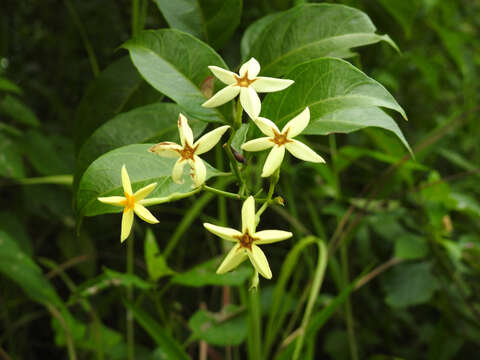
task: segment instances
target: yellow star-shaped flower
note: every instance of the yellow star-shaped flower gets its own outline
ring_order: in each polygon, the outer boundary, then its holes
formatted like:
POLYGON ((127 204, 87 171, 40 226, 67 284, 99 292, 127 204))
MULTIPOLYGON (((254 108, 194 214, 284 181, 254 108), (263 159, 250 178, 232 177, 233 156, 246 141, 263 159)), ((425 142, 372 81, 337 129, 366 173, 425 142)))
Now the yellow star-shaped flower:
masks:
POLYGON ((146 186, 133 193, 130 180, 125 165, 123 165, 121 171, 122 184, 125 196, 98 197, 98 200, 104 203, 125 208, 124 209, 122 217, 121 234, 121 243, 129 236, 132 228, 134 217, 134 213, 143 220, 154 225, 159 222, 142 204, 144 200, 156 187, 157 183, 153 183, 146 186))

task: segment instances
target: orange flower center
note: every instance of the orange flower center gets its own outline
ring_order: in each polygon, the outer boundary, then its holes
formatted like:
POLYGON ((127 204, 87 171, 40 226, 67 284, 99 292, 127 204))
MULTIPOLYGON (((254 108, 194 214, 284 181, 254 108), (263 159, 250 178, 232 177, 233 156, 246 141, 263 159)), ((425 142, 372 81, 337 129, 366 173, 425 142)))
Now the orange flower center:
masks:
POLYGON ((197 150, 198 146, 192 147, 186 142, 182 150, 178 150, 178 152, 183 160, 187 160, 189 159, 193 160, 194 158, 195 151, 197 150))
POLYGON ((133 194, 131 195, 125 192, 124 195, 126 199, 121 203, 125 206, 124 212, 125 211, 132 210, 135 206, 135 197, 133 194))
POLYGON ((246 232, 240 236, 236 237, 239 241, 240 247, 242 248, 246 248, 250 250, 253 242, 258 239, 251 236, 248 232, 249 231, 246 232))
POLYGON ((283 145, 289 142, 293 142, 292 140, 288 139, 288 133, 289 129, 286 130, 285 133, 279 133, 274 129, 272 129, 274 133, 274 137, 269 140, 279 146, 283 145))
POLYGON ((235 75, 234 76, 237 83, 236 85, 242 87, 247 87, 251 84, 257 80, 256 78, 251 80, 248 78, 248 71, 246 71, 244 76, 241 78, 235 75))

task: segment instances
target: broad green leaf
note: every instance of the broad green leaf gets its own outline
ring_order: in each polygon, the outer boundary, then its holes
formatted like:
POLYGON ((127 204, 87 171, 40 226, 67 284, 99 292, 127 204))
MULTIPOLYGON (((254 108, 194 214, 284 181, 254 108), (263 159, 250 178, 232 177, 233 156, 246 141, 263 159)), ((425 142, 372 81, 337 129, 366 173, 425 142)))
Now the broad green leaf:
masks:
MULTIPOLYGON (((90 165, 81 178, 76 195, 76 210, 80 220, 84 216, 92 216, 107 213, 121 212, 122 208, 101 203, 96 199, 100 197, 118 195, 123 196, 123 189, 121 183, 121 168, 125 163, 134 191, 153 182, 157 183, 156 189, 150 194, 148 198, 161 197, 166 197, 176 194, 183 194, 192 191, 192 182, 187 173, 188 166, 184 167, 184 184, 177 184, 172 181, 171 176, 172 169, 176 159, 161 157, 148 151, 154 144, 136 144, 119 148, 102 155, 90 165)), ((207 179, 220 174, 219 172, 207 164, 207 179)))
POLYGON ((25 171, 23 162, 18 145, 13 142, 10 138, 0 133, 0 177, 4 177, 17 179, 20 178, 25 177, 25 171))
POLYGON ((37 130, 32 129, 24 133, 22 140, 22 151, 24 155, 29 161, 37 172, 42 175, 68 174, 73 172, 73 150, 70 145, 70 149, 61 149, 58 143, 58 136, 54 137, 45 135, 37 130), (67 152, 71 155, 70 162, 64 157, 61 156, 67 152))
POLYGON ((245 123, 247 124, 242 124, 241 126, 236 132, 233 139, 232 138, 232 143, 231 145, 235 151, 236 151, 241 154, 243 154, 243 150, 241 149, 241 145, 246 142, 246 139, 248 131, 250 127, 250 123, 245 123))
MULTIPOLYGON (((88 139, 83 145, 80 150, 77 157, 75 177, 77 182, 88 166, 97 158, 101 155, 109 151, 126 145, 140 143, 153 143, 163 141, 174 141, 178 142, 178 132, 177 121, 179 114, 182 110, 178 105, 171 103, 157 103, 138 108, 125 113, 119 114, 99 127, 88 139)), ((206 123, 188 117, 195 138, 205 129, 206 123)))
POLYGON ((10 92, 18 94, 22 94, 22 90, 14 83, 7 79, 3 77, 0 77, 0 91, 10 92))
POLYGON ((155 281, 162 277, 171 275, 175 273, 172 269, 169 268, 167 264, 165 259, 160 252, 158 245, 152 230, 148 227, 145 237, 144 250, 145 262, 147 266, 147 270, 150 278, 155 281))
MULTIPOLYGON (((356 9, 341 5, 329 4, 304 4, 284 12, 270 19, 269 24, 256 25, 257 29, 263 27, 258 35, 258 30, 252 30, 250 37, 254 42, 250 45, 250 51, 247 57, 255 57, 260 63, 262 67, 261 75, 278 76, 285 74, 289 69, 297 64, 316 58, 342 54, 350 55, 349 49, 360 46, 376 43, 383 40, 396 48, 392 40, 386 35, 375 34, 376 28, 366 14, 356 9)), ((249 48, 244 42, 243 47, 249 48)))
POLYGON ((155 2, 164 16, 170 27, 175 28, 188 33, 206 42, 216 49, 220 49, 232 35, 239 24, 242 13, 242 0, 155 0, 155 2))
POLYGON ((245 341, 247 333, 247 318, 244 310, 238 306, 230 305, 222 309, 220 313, 212 313, 205 310, 198 310, 189 320, 188 324, 193 333, 193 338, 206 341, 208 344, 221 346, 238 345, 245 341))
POLYGON ((402 264, 392 269, 392 273, 385 277, 384 287, 387 293, 386 302, 393 307, 397 308, 410 306, 428 302, 435 292, 439 287, 439 283, 432 273, 432 264, 427 262, 410 264, 402 264))
POLYGON ((54 306, 62 306, 61 301, 52 285, 46 279, 43 275, 42 271, 32 259, 22 251, 17 242, 4 232, 0 230, 0 273, 7 277, 22 288, 27 295, 33 300, 45 305, 50 304, 54 306))
POLYGON ((258 38, 262 33, 263 30, 279 16, 281 16, 284 14, 281 12, 277 13, 269 14, 259 19, 250 25, 245 31, 241 41, 241 55, 242 59, 247 60, 247 56, 250 52, 252 44, 254 44, 258 38))
POLYGON ((134 287, 143 290, 148 290, 153 286, 134 274, 122 273, 104 267, 104 273, 90 280, 78 287, 76 295, 84 297, 95 295, 104 290, 113 287, 134 287))
POLYGON ((15 97, 7 94, 0 102, 0 112, 25 125, 37 127, 41 124, 31 109, 22 102, 15 97))
POLYGON ((395 248, 394 253, 396 258, 408 260, 424 258, 428 253, 428 248, 427 241, 425 237, 420 236, 410 233, 405 233, 395 238, 395 248))
POLYGON ((269 94, 265 97, 262 107, 262 115, 282 126, 289 120, 309 106, 310 110, 310 123, 304 133, 322 135, 334 132, 350 132, 371 126, 380 127, 394 133, 410 151, 409 147, 401 131, 392 119, 385 113, 376 107, 383 107, 397 111, 406 119, 405 112, 386 89, 380 84, 344 60, 332 58, 322 58, 303 63, 290 71, 285 77, 296 81, 293 85, 281 92, 269 94))
POLYGON ((150 335, 157 345, 161 347, 166 359, 171 360, 189 360, 190 358, 179 343, 167 332, 165 328, 158 323, 153 317, 136 305, 125 302, 124 303, 127 309, 131 311, 138 324, 150 335))
POLYGON ((76 150, 80 150, 80 147, 95 129, 118 113, 125 109, 130 101, 137 95, 144 85, 145 82, 132 64, 129 58, 125 56, 108 66, 88 87, 77 109, 75 117, 76 121, 75 142, 76 150))
POLYGON ((207 66, 214 65, 224 68, 228 68, 221 57, 211 48, 203 42, 188 34, 177 30, 170 29, 156 30, 144 31, 134 38, 126 42, 123 46, 129 50, 132 61, 142 75, 153 87, 173 100, 194 118, 207 121, 224 121, 224 117, 217 108, 204 108, 200 105, 207 100, 201 91, 202 82, 208 77, 212 75, 207 66))
POLYGON ((239 286, 245 283, 246 280, 250 278, 252 274, 252 270, 250 267, 242 266, 231 272, 219 275, 215 273, 223 258, 218 257, 201 264, 184 273, 173 276, 172 281, 173 283, 185 286, 197 287, 201 287, 209 285, 224 286, 222 285, 231 286, 239 286))

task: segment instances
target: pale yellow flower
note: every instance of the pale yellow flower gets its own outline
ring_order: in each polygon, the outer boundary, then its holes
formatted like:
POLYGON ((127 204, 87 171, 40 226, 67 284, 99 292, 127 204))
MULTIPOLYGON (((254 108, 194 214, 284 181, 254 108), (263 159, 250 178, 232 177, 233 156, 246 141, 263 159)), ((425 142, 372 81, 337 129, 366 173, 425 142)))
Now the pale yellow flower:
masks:
POLYGON ((206 181, 206 168, 202 159, 198 156, 212 149, 219 141, 221 137, 229 127, 228 125, 219 127, 205 134, 194 143, 193 134, 187 119, 183 114, 179 114, 178 122, 178 126, 181 143, 181 145, 171 142, 162 142, 153 146, 149 151, 164 157, 174 158, 178 158, 172 170, 172 180, 177 183, 182 183, 183 167, 188 163, 191 168, 191 176, 195 187, 201 186, 206 181))
POLYGON ((266 177, 271 175, 280 167, 284 157, 285 149, 289 151, 292 155, 302 160, 318 163, 325 163, 324 159, 306 145, 299 141, 293 138, 301 133, 308 125, 310 118, 309 108, 307 107, 304 111, 295 117, 286 124, 281 131, 278 128, 271 120, 260 117, 253 120, 259 128, 267 137, 258 138, 245 143, 240 147, 246 151, 259 151, 272 148, 265 162, 261 176, 266 177))
POLYGON ((260 65, 256 59, 252 58, 241 66, 238 75, 235 73, 216 66, 209 66, 209 68, 215 76, 227 86, 218 92, 212 97, 201 105, 205 107, 216 107, 222 105, 231 100, 240 94, 240 103, 247 114, 254 120, 260 114, 261 108, 261 104, 260 99, 257 93, 274 92, 283 90, 295 82, 291 80, 257 76, 260 71, 260 65))
POLYGON ((204 223, 204 226, 207 230, 225 240, 236 242, 223 261, 217 270, 218 275, 232 270, 248 258, 249 258, 255 269, 265 278, 270 279, 272 275, 267 259, 264 253, 258 245, 273 243, 287 239, 293 236, 291 232, 276 230, 268 230, 256 231, 255 218, 255 202, 253 197, 249 196, 242 206, 242 232, 231 228, 214 225, 209 223, 204 223))
POLYGON ((128 238, 132 228, 134 217, 134 213, 143 220, 149 223, 154 224, 159 222, 142 204, 144 200, 156 187, 157 183, 153 183, 146 186, 133 193, 130 180, 125 165, 123 165, 121 171, 122 186, 124 191, 124 196, 99 197, 98 200, 104 203, 120 207, 124 207, 121 226, 121 242, 128 238))

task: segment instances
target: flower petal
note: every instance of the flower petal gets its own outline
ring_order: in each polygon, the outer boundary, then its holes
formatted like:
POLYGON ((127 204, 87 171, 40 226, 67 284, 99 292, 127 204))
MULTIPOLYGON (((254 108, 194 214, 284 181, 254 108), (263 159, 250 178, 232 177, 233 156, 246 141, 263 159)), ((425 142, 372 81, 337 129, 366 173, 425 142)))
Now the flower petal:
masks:
POLYGON ((237 230, 231 228, 219 226, 208 223, 204 223, 203 225, 207 230, 225 240, 232 241, 238 241, 238 240, 242 235, 242 233, 237 230))
POLYGON ((309 124, 310 116, 309 108, 307 106, 304 111, 303 111, 298 115, 292 119, 286 124, 282 130, 282 134, 283 133, 288 130, 288 138, 292 138, 296 136, 302 132, 307 126, 309 124))
POLYGON ((131 184, 127 170, 125 165, 123 165, 121 171, 121 176, 122 184, 124 192, 130 195, 133 193, 132 189, 131 184))
POLYGON ((124 207, 126 198, 121 196, 111 196, 109 197, 98 197, 97 200, 103 203, 105 203, 111 205, 124 207))
POLYGON ((245 250, 240 248, 238 244, 231 249, 218 268, 216 272, 218 274, 222 274, 234 269, 240 264, 248 257, 245 250))
POLYGON ((281 241, 289 238, 293 235, 291 232, 278 230, 261 230, 263 231, 256 232, 253 236, 259 240, 255 240, 255 244, 259 245, 262 244, 268 244, 281 241))
POLYGON ((258 77, 251 85, 256 91, 261 93, 268 92, 273 92, 280 91, 288 87, 295 82, 292 80, 284 79, 280 79, 269 77, 258 77))
POLYGON ((212 96, 212 97, 202 104, 203 107, 209 107, 207 108, 216 107, 222 105, 231 100, 238 95, 240 91, 240 87, 235 85, 229 85, 222 89, 212 96))
POLYGON ((245 143, 241 146, 241 149, 252 152, 253 151, 261 151, 272 147, 274 144, 270 139, 272 138, 268 137, 262 137, 252 140, 251 140, 245 143))
POLYGON ((187 118, 182 114, 180 112, 178 120, 178 126, 182 147, 183 145, 184 147, 187 142, 190 146, 193 144, 193 134, 188 122, 187 118))
POLYGON ((259 247, 254 244, 252 244, 251 250, 247 250, 247 254, 255 268, 262 276, 268 279, 272 279, 272 273, 269 266, 268 261, 264 253, 259 247))
POLYGON ((181 184, 184 182, 182 178, 183 173, 183 169, 185 165, 187 162, 180 158, 180 159, 177 160, 172 170, 172 179, 175 183, 180 184, 181 184))
POLYGON ((206 168, 204 163, 202 159, 196 155, 194 155, 194 159, 193 161, 189 160, 191 167, 191 176, 195 187, 201 186, 205 182, 206 178, 206 168))
POLYGON ((243 108, 248 115, 253 119, 257 118, 260 113, 261 109, 261 105, 260 98, 252 87, 241 87, 240 92, 240 101, 243 108))
POLYGON ((125 241, 128 237, 131 231, 133 223, 134 217, 134 213, 132 209, 130 209, 124 211, 122 216, 121 229, 121 242, 125 241))
POLYGON ((177 158, 180 156, 179 151, 183 150, 182 146, 172 142, 162 142, 152 146, 148 151, 154 153, 163 157, 173 158, 177 158))
POLYGON ((134 193, 135 201, 139 201, 143 199, 149 195, 155 188, 157 184, 156 182, 151 184, 150 184, 138 190, 134 193))
POLYGON ((274 131, 278 133, 280 133, 280 131, 276 125, 275 123, 268 119, 263 117, 258 117, 253 119, 254 122, 265 135, 272 137, 275 135, 274 131))
POLYGON ((241 210, 242 218, 242 233, 245 233, 247 230, 249 234, 254 234, 255 232, 255 201, 253 197, 254 196, 249 196, 244 202, 242 206, 242 212, 241 210))
POLYGON ((256 59, 252 57, 252 58, 245 63, 240 67, 239 73, 240 77, 243 77, 248 70, 248 77, 249 79, 253 79, 257 76, 260 71, 260 65, 256 59))
POLYGON ((149 210, 142 205, 137 203, 136 205, 135 203, 134 211, 142 220, 151 224, 155 224, 159 222, 151 213, 149 210))
POLYGON ((267 157, 263 169, 261 176, 262 177, 267 177, 273 174, 274 171, 278 168, 279 168, 283 160, 285 151, 285 146, 281 145, 283 146, 274 146, 267 157))
POLYGON ((227 85, 230 85, 236 83, 236 79, 235 78, 236 74, 228 70, 215 66, 208 66, 208 67, 213 74, 221 81, 227 85))
POLYGON ((299 159, 306 161, 318 163, 325 163, 324 159, 314 151, 306 145, 299 141, 295 140, 291 140, 291 142, 289 142, 285 145, 287 149, 291 154, 299 159))
POLYGON ((219 141, 222 136, 227 130, 230 126, 226 125, 215 129, 205 134, 194 143, 193 147, 199 146, 198 147, 195 152, 195 154, 200 155, 208 151, 214 147, 219 141))

